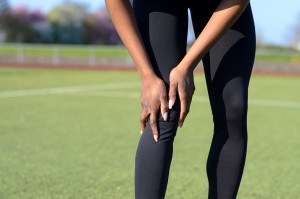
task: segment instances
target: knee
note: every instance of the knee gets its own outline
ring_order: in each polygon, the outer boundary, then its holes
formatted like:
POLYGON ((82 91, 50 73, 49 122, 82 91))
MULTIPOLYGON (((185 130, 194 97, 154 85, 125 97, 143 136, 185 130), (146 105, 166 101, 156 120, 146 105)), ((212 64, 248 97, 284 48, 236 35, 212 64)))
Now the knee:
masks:
POLYGON ((165 121, 161 113, 159 113, 158 120, 161 123, 170 123, 170 125, 173 123, 178 123, 180 112, 180 104, 179 100, 176 100, 174 105, 173 105, 172 109, 169 109, 168 114, 168 116, 167 121, 165 121))
POLYGON ((235 100, 230 100, 230 101, 225 103, 225 107, 226 117, 227 122, 236 122, 240 123, 244 121, 245 121, 247 113, 247 104, 246 100, 242 99, 233 99, 235 100))
POLYGON ((175 103, 175 104, 171 110, 169 110, 168 114, 168 118, 165 122, 161 114, 159 114, 158 123, 157 122, 159 134, 159 140, 173 140, 176 134, 177 130, 178 123, 180 111, 180 109, 179 105, 175 103))
POLYGON ((226 113, 226 125, 228 132, 228 136, 232 138, 236 138, 244 140, 247 136, 247 102, 244 100, 232 100, 225 105, 226 113))

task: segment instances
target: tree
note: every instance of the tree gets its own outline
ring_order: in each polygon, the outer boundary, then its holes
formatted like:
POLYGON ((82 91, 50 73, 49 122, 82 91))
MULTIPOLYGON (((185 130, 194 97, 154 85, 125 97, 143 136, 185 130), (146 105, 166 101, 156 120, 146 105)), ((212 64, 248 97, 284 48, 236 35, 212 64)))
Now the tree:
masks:
POLYGON ((9 6, 7 0, 0 0, 0 14, 1 14, 6 11, 8 10, 9 6))
POLYGON ((46 16, 38 10, 29 10, 25 7, 20 6, 3 13, 0 17, 0 26, 5 34, 1 34, 6 37, 6 41, 11 42, 42 43, 82 44, 104 44, 108 45, 121 43, 120 39, 111 21, 106 9, 102 8, 92 14, 88 12, 86 5, 72 1, 64 1, 63 3, 53 8, 46 16))
POLYGON ((83 22, 82 33, 86 43, 91 44, 102 44, 107 43, 106 39, 104 38, 106 37, 101 28, 100 26, 99 28, 99 22, 97 18, 94 14, 91 14, 87 16, 83 22))
POLYGON ((84 40, 81 33, 82 28, 82 24, 84 20, 88 14, 86 6, 83 4, 71 1, 65 1, 60 5, 55 7, 48 13, 47 18, 49 22, 52 26, 53 32, 52 31, 53 41, 55 43, 74 43, 79 44, 84 43, 84 40))
MULTIPOLYGON (((4 13, 7 11, 9 6, 8 7, 8 3, 7 0, 0 0, 0 20, 1 21, 2 18, 4 13)), ((5 40, 6 36, 3 25, 1 23, 0 21, 0 41, 1 42, 3 42, 5 40)))
POLYGON ((87 16, 83 23, 83 35, 87 42, 87 43, 100 44, 105 44, 107 45, 112 44, 116 44, 120 43, 120 38, 119 38, 117 33, 113 26, 109 16, 106 9, 102 8, 96 12, 91 14, 87 16))
POLYGON ((9 42, 35 43, 40 42, 39 34, 38 33, 32 26, 32 22, 38 20, 37 16, 32 15, 32 13, 25 7, 19 7, 14 9, 13 9, 3 13, 0 18, 0 23, 1 29, 5 30, 6 36, 6 41, 9 42))

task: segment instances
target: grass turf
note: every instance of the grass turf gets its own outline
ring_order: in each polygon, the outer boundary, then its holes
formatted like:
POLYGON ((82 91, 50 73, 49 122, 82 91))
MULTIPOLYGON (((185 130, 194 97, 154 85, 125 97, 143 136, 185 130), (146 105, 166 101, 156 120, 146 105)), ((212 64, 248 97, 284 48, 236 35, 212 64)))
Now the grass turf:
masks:
POLYGON ((5 56, 13 56, 18 55, 21 51, 26 56, 36 56, 51 57, 54 55, 58 55, 66 58, 71 57, 79 57, 86 58, 92 55, 98 58, 125 58, 129 56, 128 52, 124 47, 120 46, 111 46, 113 47, 105 46, 71 45, 20 45, 22 46, 16 45, 2 45, 0 48, 0 55, 5 56))
MULTIPOLYGON (((44 199, 99 199, 126 199, 134 198, 133 180, 135 151, 139 137, 139 79, 137 74, 133 72, 26 70, 0 68, 0 198, 15 199, 39 198, 44 199), (53 92, 48 90, 44 93, 38 93, 46 88, 57 88, 61 92, 53 92), (13 95, 18 92, 20 96, 13 95), (75 85, 78 90, 73 90, 75 85)), ((300 194, 299 180, 298 176, 300 152, 298 148, 300 144, 299 134, 300 102, 300 78, 290 77, 253 76, 250 85, 250 100, 248 120, 249 132, 249 144, 247 162, 238 198, 244 199, 296 199, 300 194)), ((185 199, 207 198, 207 182, 205 170, 205 164, 211 140, 213 127, 210 109, 208 102, 195 100, 192 105, 191 111, 182 129, 180 129, 175 140, 174 153, 166 199, 185 199)), ((207 97, 203 75, 196 75, 196 100, 198 96, 207 97)))
MULTIPOLYGON (((20 55, 29 56, 39 56, 47 58, 55 56, 58 56, 62 58, 87 58, 91 56, 95 58, 125 58, 129 57, 127 50, 122 46, 100 46, 78 45, 29 45, 31 44, 23 45, 17 45, 5 44, 0 46, 0 56, 15 56, 20 55)), ((257 48, 256 61, 266 63, 276 63, 299 64, 300 62, 300 55, 299 51, 294 50, 285 48, 266 47, 262 47, 258 46, 257 48)))

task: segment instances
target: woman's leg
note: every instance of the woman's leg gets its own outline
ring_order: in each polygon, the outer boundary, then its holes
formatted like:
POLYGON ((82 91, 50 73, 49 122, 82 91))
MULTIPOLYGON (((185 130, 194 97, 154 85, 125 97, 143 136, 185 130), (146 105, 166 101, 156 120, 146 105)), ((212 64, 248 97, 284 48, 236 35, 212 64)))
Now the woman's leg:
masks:
MULTIPOLYGON (((138 25, 149 56, 153 67, 157 75, 165 81, 167 88, 169 87, 169 76, 170 72, 180 61, 186 53, 187 27, 187 7, 174 2, 164 3, 160 1, 135 0, 133 6, 138 25)), ((136 199, 159 199, 164 198, 168 181, 169 170, 172 158, 173 147, 173 143, 177 128, 179 111, 179 103, 177 102, 169 113, 169 118, 166 123, 159 112, 158 122, 159 140, 157 143, 154 141, 151 129, 148 123, 140 139, 136 153, 135 170, 135 195, 136 199)))
MULTIPOLYGON (((247 145, 247 117, 248 87, 250 78, 255 54, 255 33, 253 20, 250 5, 249 5, 243 14, 233 26, 209 52, 203 60, 207 86, 213 115, 214 127, 214 133, 207 163, 207 172, 209 183, 209 199, 231 199, 236 198, 242 175, 245 162, 247 145)), ((198 8, 195 5, 191 10, 194 27, 196 35, 199 35, 204 25, 198 21, 206 23, 212 13, 200 16, 198 9, 203 10, 203 8, 198 8)), ((215 9, 211 9, 211 12, 215 9)))

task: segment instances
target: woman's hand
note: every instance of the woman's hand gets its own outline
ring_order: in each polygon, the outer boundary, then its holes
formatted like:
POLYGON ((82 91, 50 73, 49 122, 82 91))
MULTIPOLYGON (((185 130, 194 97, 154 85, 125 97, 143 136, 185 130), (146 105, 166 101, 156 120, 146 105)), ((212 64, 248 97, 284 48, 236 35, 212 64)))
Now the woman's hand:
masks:
POLYGON ((186 117, 189 112, 192 99, 195 90, 193 72, 192 70, 190 71, 182 67, 178 66, 171 71, 169 79, 170 79, 169 101, 169 109, 171 109, 174 104, 176 100, 176 94, 178 93, 180 100, 180 115, 178 123, 178 127, 180 127, 181 128, 186 117))
POLYGON ((166 89, 165 84, 161 79, 154 75, 150 75, 146 77, 145 76, 142 80, 142 84, 141 99, 142 110, 140 118, 141 128, 141 132, 142 134, 144 130, 146 125, 146 121, 149 115, 150 115, 150 121, 149 123, 153 133, 154 139, 157 143, 158 139, 157 118, 158 113, 160 108, 160 110, 162 115, 165 121, 167 120, 168 114, 168 106, 166 89))

